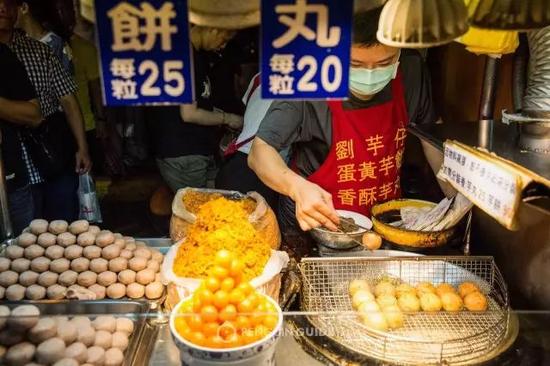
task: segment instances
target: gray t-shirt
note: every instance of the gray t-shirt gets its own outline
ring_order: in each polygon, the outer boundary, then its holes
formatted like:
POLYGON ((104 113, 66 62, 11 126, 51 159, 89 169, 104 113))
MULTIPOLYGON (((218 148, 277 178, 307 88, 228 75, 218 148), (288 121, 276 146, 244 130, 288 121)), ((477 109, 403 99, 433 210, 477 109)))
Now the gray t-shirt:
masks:
MULTIPOLYGON (((257 136, 279 151, 290 147, 294 154, 294 163, 299 172, 306 177, 310 175, 318 169, 327 158, 332 140, 332 117, 328 104, 324 101, 275 101, 271 105, 260 126, 257 136)), ((400 60, 400 68, 404 85, 406 103, 410 122, 418 124, 434 123, 437 119, 432 100, 432 95, 429 75, 423 60, 418 51, 408 50, 402 50, 400 60)), ((392 97, 391 82, 384 89, 368 101, 362 101, 352 96, 342 104, 344 109, 363 109, 388 102, 392 97)))

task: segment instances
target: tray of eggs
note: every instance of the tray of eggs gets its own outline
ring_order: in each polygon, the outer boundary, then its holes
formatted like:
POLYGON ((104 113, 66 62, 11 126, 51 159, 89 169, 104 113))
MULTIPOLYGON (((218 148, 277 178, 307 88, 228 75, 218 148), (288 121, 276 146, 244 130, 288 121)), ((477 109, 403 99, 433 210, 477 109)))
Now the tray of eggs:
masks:
POLYGON ((130 237, 99 228, 81 219, 70 224, 60 220, 50 222, 38 219, 31 222, 29 227, 17 238, 7 243, 0 251, 0 299, 11 301, 32 300, 30 301, 73 299, 71 300, 138 299, 160 303, 165 293, 165 287, 160 280, 160 270, 164 257, 160 251, 130 237))
MULTIPOLYGON (((0 307, 0 364, 12 366, 23 365, 66 366, 91 365, 118 366, 133 365, 136 358, 145 319, 149 309, 146 303, 133 301, 86 301, 76 302, 66 301, 54 304, 38 303, 33 304, 13 302, 4 302, 0 307)), ((140 353, 139 358, 148 358, 150 351, 140 353)))

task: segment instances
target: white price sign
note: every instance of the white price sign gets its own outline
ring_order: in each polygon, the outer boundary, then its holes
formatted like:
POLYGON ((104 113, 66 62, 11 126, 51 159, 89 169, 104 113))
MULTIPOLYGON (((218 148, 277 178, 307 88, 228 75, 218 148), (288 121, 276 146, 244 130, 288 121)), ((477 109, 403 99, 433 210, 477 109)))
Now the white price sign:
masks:
POLYGON ((454 188, 487 213, 509 229, 513 228, 515 215, 519 206, 522 190, 521 177, 500 164, 497 159, 488 153, 471 148, 458 143, 449 141, 444 144, 444 162, 438 176, 451 184, 454 188))

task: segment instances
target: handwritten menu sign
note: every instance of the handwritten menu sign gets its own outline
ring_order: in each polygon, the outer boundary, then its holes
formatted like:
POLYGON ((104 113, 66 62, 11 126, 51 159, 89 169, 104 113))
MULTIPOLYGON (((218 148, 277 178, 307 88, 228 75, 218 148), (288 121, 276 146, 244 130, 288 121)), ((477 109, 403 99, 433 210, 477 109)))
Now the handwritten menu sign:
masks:
POLYGON ((438 176, 448 182, 456 189, 476 205, 509 229, 513 229, 515 225, 514 220, 520 201, 522 189, 520 176, 498 162, 497 158, 486 152, 469 147, 453 141, 447 141, 444 146, 444 162, 438 176))

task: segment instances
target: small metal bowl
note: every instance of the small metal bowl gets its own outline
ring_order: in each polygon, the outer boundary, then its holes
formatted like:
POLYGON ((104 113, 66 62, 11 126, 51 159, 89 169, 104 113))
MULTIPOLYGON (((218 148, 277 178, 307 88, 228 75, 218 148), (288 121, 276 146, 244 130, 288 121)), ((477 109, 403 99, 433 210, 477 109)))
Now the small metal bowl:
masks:
MULTIPOLYGON (((315 228, 310 231, 311 235, 317 244, 333 249, 349 249, 359 246, 358 242, 361 242, 363 234, 367 232, 367 230, 360 228, 356 231, 348 233, 333 232, 325 228, 315 228)), ((343 210, 337 210, 338 216, 345 218, 352 218, 356 224, 368 229, 372 228, 372 223, 370 219, 365 216, 355 212, 343 210)))

